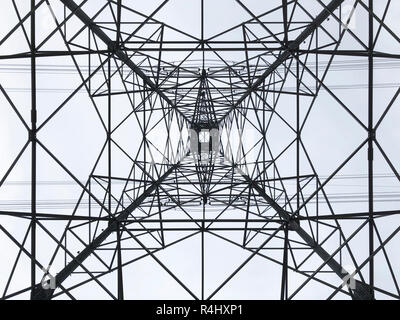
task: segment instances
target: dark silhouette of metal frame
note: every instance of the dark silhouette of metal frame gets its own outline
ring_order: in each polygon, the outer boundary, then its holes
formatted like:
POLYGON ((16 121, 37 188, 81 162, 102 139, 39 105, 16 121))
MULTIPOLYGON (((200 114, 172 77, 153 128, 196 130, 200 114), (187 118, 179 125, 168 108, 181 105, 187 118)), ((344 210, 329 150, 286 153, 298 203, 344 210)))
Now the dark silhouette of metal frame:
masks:
POLYGON ((23 154, 31 147, 31 208, 30 212, 0 211, 1 215, 29 219, 30 223, 22 242, 1 224, 0 229, 19 249, 2 298, 7 300, 29 291, 32 299, 74 298, 74 291, 94 281, 113 299, 124 299, 124 267, 149 256, 158 264, 194 299, 211 299, 256 255, 282 266, 280 299, 292 299, 312 280, 332 289, 330 299, 341 293, 356 299, 374 299, 376 291, 397 300, 400 296, 398 282, 385 247, 400 230, 400 224, 386 239, 381 236, 374 219, 397 215, 400 211, 374 211, 374 150, 382 155, 396 178, 400 181, 400 174, 378 141, 376 132, 400 93, 398 89, 378 121, 374 117, 374 63, 377 58, 400 59, 400 54, 374 50, 381 31, 385 30, 399 43, 399 37, 384 22, 390 4, 388 0, 383 18, 375 14, 373 1, 353 0, 353 7, 366 12, 368 17, 368 44, 364 44, 347 26, 341 15, 344 0, 315 1, 315 7, 320 9, 319 14, 311 14, 303 5, 303 1, 283 0, 280 6, 272 8, 265 4, 266 12, 257 16, 240 0, 235 1, 251 19, 207 39, 204 35, 204 1, 200 0, 201 34, 199 38, 155 19, 155 15, 171 0, 163 1, 150 15, 143 14, 125 4, 123 0, 107 0, 94 15, 86 12, 85 7, 90 1, 59 0, 64 6, 64 16, 60 18, 53 12, 51 0, 31 0, 31 11, 21 16, 15 1, 11 0, 18 16, 19 23, 0 40, 0 47, 18 30, 22 30, 31 51, 0 56, 3 61, 30 59, 31 85, 31 123, 27 123, 5 88, 0 85, 0 89, 28 133, 28 140, 0 181, 1 187, 23 154), (106 135, 106 140, 87 181, 83 183, 38 138, 37 133, 56 116, 80 90, 86 91, 98 114, 106 135), (323 180, 318 175, 303 143, 301 133, 320 90, 327 92, 366 133, 365 139, 330 176, 323 180), (82 83, 39 125, 37 119, 37 61, 43 57, 70 56, 82 83), (37 209, 37 151, 38 147, 50 156, 83 191, 70 215, 41 213, 37 209), (336 56, 361 57, 368 59, 368 120, 365 124, 324 82, 332 61, 336 56), (355 155, 367 146, 368 152, 368 212, 336 213, 324 188, 355 155), (191 151, 182 133, 190 129, 199 131, 219 128, 220 133, 237 131, 244 135, 249 122, 260 135, 257 159, 251 164, 245 160, 250 149, 242 145, 233 152, 222 141, 218 153, 210 152, 202 162, 200 153, 191 151), (205 234, 221 239, 248 252, 248 258, 225 279, 221 279, 211 294, 205 296, 204 245, 205 234), (201 294, 197 295, 156 256, 158 252, 196 235, 201 236, 201 294), (37 271, 46 267, 37 258, 37 228, 49 236, 58 245, 48 266, 60 255, 65 255, 65 266, 55 274, 55 288, 44 288, 37 271), (136 154, 130 154, 113 139, 113 133, 130 117, 136 117, 144 139, 136 154), (273 116, 281 119, 295 138, 279 155, 272 155, 266 135, 273 116), (31 284, 18 292, 8 291, 21 255, 26 255, 31 261, 31 284), (57 26, 43 42, 37 43, 35 36, 37 11, 45 6, 50 11, 57 26), (376 286, 374 256, 382 251, 397 292, 376 286), (296 126, 291 125, 269 101, 272 95, 275 102, 283 95, 296 96, 296 126), (152 143, 146 136, 155 126, 162 128, 166 145, 161 163, 154 162, 149 151, 152 143), (112 127, 113 98, 120 95, 128 97, 133 111, 117 125, 112 127), (369 257, 360 263, 354 256, 350 241, 367 227, 369 257), (112 176, 113 147, 130 159, 132 166, 127 177, 112 176), (295 147, 296 175, 281 176, 276 162, 288 149, 295 147), (281 242, 282 260, 268 256, 263 249, 273 240, 281 242), (127 240, 134 242, 143 254, 129 261, 123 260, 127 240), (306 280, 291 293, 288 289, 288 271, 300 273, 306 280), (57 34, 62 37, 67 51, 40 49, 57 34), (280 12, 282 32, 271 31, 265 19, 273 12, 280 12), (45 225, 45 221, 64 221, 66 229, 58 239, 45 225), (339 50, 342 39, 349 33, 363 50, 339 50), (187 52, 186 58, 177 63, 163 61, 163 52, 187 52), (348 237, 341 229, 342 220, 363 221, 348 237), (246 59, 239 62, 226 61, 220 52, 244 52, 246 59), (341 265, 343 249, 348 253, 356 269, 353 275, 341 265), (108 115, 106 121, 101 117, 95 100, 102 97, 107 99, 108 115), (116 273, 117 293, 102 283, 102 276, 116 273), (136 35, 143 27, 150 24, 158 27, 151 37, 143 39, 136 35), (75 255, 68 247, 67 237, 69 233, 81 244, 82 250, 75 255), (87 279, 71 286, 65 285, 67 278, 79 272, 88 275, 87 279), (328 252, 323 246, 334 234, 339 235, 340 243, 334 251, 328 252), (105 271, 93 271, 84 263, 90 256, 106 267, 105 271), (107 157, 108 173, 97 175, 94 170, 102 157, 107 157), (171 30, 190 40, 164 41, 164 33, 171 30), (173 125, 179 128, 181 136, 177 145, 173 147, 169 129, 173 125), (318 256, 322 262, 313 270, 304 271, 301 267, 318 256), (326 271, 338 275, 339 283, 332 283, 318 277, 326 271), (143 17, 141 22, 122 21, 124 11, 143 17), (307 115, 301 120, 300 107, 302 97, 309 98, 307 115), (231 30, 241 30, 243 40, 225 40, 231 30), (214 218, 206 218, 209 206, 220 206, 220 213, 214 218), (123 193, 117 195, 111 191, 115 180, 124 183, 123 193), (81 55, 89 58, 89 68, 86 75, 78 59, 81 55), (79 19, 79 30, 67 37, 67 27, 79 19), (346 290, 341 280, 356 277, 355 287, 346 290), (323 73, 319 73, 319 56, 330 57, 323 73), (240 232, 244 235, 239 243, 222 232, 240 232), (305 257, 296 259, 296 248, 299 244, 309 252, 305 257), (233 208, 243 213, 243 218, 231 218, 226 212, 233 208), (165 233, 186 234, 173 242, 166 240, 165 233), (250 25, 257 25, 269 35, 259 38, 250 25), (105 11, 111 12, 114 21, 104 21, 97 19, 105 11), (306 22, 293 21, 296 10, 309 18, 306 22), (101 249, 112 251, 111 264, 102 258, 101 249), (204 57, 210 51, 220 60, 214 65, 204 57), (285 188, 284 181, 295 181, 296 189, 293 193, 285 188), (318 201, 324 201, 330 212, 319 214, 318 201), (102 73, 105 81, 100 85, 92 84, 92 78, 102 73), (88 215, 77 214, 86 196, 88 215), (310 174, 302 174, 301 161, 306 161, 311 169, 310 174), (88 235, 85 240, 74 230, 89 227, 88 235), (194 217, 190 206, 202 208, 202 217, 194 217), (192 53, 201 52, 203 59, 189 63, 192 53), (123 89, 113 90, 112 80, 118 78, 123 89), (181 214, 177 218, 164 217, 177 208, 181 214), (296 80, 296 87, 291 89, 284 85, 291 78, 296 80), (74 41, 86 34, 87 47, 74 41), (330 30, 323 22, 333 20, 336 30, 330 30), (321 34, 330 39, 330 43, 319 45, 321 34), (319 230, 319 225, 329 226, 331 232, 326 234, 319 230), (94 185, 103 190, 103 199, 94 192, 94 185), (125 31, 124 24, 135 26, 132 33, 125 31), (151 247, 144 237, 150 237, 157 247, 151 247), (155 114, 160 115, 156 123, 150 121, 155 114), (233 155, 236 151, 242 154, 239 161, 233 155), (312 56, 315 62, 314 69, 308 62, 312 56), (311 186, 313 191, 307 195, 303 191, 311 186), (260 240, 257 246, 251 246, 254 238, 260 240), (311 88, 307 82, 311 77, 315 87, 311 88), (363 275, 362 268, 367 269, 368 277, 363 275), (26 245, 30 237, 30 250, 26 245))

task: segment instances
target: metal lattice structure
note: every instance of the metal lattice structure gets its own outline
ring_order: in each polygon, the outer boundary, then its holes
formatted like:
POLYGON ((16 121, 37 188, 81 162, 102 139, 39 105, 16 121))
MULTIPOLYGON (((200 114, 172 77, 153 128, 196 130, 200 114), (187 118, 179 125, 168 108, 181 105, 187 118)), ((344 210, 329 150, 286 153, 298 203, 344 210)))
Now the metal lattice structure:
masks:
POLYGON ((400 7, 392 0, 311 0, 229 1, 39 0, 23 1, 7 0, 0 3, 4 15, 0 44, 1 67, 6 75, 0 79, 2 117, 10 142, 2 144, 0 194, 1 298, 40 299, 124 299, 140 298, 140 281, 150 286, 145 298, 241 299, 250 298, 300 299, 305 298, 400 299, 398 246, 400 239, 399 201, 400 159, 397 145, 400 89, 396 72, 400 55, 400 30, 396 18, 400 7), (25 89, 11 87, 25 82, 25 89))

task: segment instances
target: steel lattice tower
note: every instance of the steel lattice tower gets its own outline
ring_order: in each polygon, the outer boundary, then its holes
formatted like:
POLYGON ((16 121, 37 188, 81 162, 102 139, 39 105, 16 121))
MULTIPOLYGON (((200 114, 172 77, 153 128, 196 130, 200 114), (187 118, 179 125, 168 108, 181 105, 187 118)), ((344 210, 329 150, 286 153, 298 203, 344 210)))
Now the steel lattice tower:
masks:
POLYGON ((398 74, 388 71, 399 67, 400 31, 396 16, 400 9, 392 0, 313 0, 227 1, 42 0, 20 1, 2 1, 2 30, 0 38, 0 104, 3 132, 0 190, 1 291, 3 299, 139 299, 143 288, 149 287, 144 298, 237 299, 245 298, 300 299, 304 298, 353 299, 400 299, 398 246, 400 241, 400 199, 396 191, 400 185, 400 158, 396 140, 400 115, 398 74))

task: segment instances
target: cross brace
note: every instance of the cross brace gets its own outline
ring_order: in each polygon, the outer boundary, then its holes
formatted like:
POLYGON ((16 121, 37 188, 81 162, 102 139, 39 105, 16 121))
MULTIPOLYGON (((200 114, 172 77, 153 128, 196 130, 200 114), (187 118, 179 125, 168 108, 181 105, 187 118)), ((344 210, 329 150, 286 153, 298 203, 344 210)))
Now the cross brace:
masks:
MULTIPOLYGON (((151 193, 155 191, 158 186, 180 165, 176 164, 169 169, 156 181, 137 198, 125 209, 116 215, 115 219, 109 223, 108 227, 106 228, 89 244, 70 262, 55 276, 55 283, 57 287, 81 265, 114 231, 118 230, 118 225, 123 221, 125 221, 132 212, 141 205, 141 204, 151 193)), ((55 289, 44 289, 41 282, 34 287, 31 299, 34 300, 50 300, 55 289)))
POLYGON ((60 0, 67 8, 89 28, 91 29, 94 34, 98 37, 106 44, 108 49, 113 53, 135 73, 149 86, 151 90, 155 92, 163 99, 173 108, 189 123, 191 123, 184 114, 180 112, 172 102, 158 86, 136 65, 129 57, 123 49, 121 45, 111 39, 90 17, 82 10, 80 6, 76 4, 73 0, 60 0))
POLYGON ((307 39, 331 14, 334 11, 345 1, 343 0, 332 0, 324 9, 303 31, 295 40, 289 41, 287 45, 282 52, 278 57, 265 71, 246 91, 235 103, 231 108, 225 115, 221 120, 220 123, 227 117, 229 113, 235 109, 253 92, 263 83, 266 78, 270 75, 286 60, 291 56, 294 51, 298 50, 301 43, 307 39))
MULTIPOLYGON (((266 200, 269 204, 288 225, 289 228, 297 233, 315 252, 330 268, 334 272, 342 279, 348 279, 350 275, 323 247, 316 242, 314 240, 300 225, 298 221, 288 212, 281 207, 277 202, 265 193, 264 189, 259 184, 243 173, 241 174, 249 185, 251 185, 252 189, 257 191, 260 196, 266 200)), ((360 281, 356 280, 355 283, 355 288, 352 296, 354 300, 372 300, 372 299, 368 285, 360 281)))

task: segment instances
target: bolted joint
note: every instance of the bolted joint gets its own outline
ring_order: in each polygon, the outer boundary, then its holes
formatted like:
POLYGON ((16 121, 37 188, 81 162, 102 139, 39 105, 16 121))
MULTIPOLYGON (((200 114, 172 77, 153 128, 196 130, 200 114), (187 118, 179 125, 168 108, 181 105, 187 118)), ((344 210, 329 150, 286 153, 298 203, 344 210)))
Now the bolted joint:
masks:
POLYGON ((124 45, 119 43, 118 41, 110 41, 108 44, 108 50, 113 53, 114 53, 119 50, 123 50, 124 49, 124 45))
POLYGON ((291 218, 288 224, 288 230, 290 231, 294 231, 298 230, 300 225, 300 221, 299 218, 295 217, 296 218, 291 218))
POLYGON ((117 223, 114 222, 116 221, 109 221, 108 224, 109 229, 114 232, 118 230, 117 223))
POLYGON ((373 291, 369 285, 365 283, 358 280, 356 280, 355 283, 355 287, 352 291, 352 296, 353 300, 375 300, 374 296, 373 291))
POLYGON ((288 40, 286 46, 289 51, 293 53, 298 49, 298 47, 295 41, 291 40, 288 40))
MULTIPOLYGON (((34 286, 31 292, 31 300, 51 300, 52 297, 55 290, 56 289, 44 286, 42 282, 34 286)), ((46 284, 48 285, 49 283, 50 282, 46 281, 43 283, 46 284)))
POLYGON ((115 232, 119 230, 120 228, 120 221, 114 218, 112 218, 112 219, 108 221, 108 228, 111 230, 109 231, 115 232))
POLYGON ((370 129, 372 130, 369 130, 368 134, 368 138, 371 140, 376 140, 376 130, 374 129, 370 129))
POLYGON ((28 140, 31 141, 29 142, 36 141, 36 131, 31 129, 29 130, 28 131, 28 140))
POLYGON ((114 51, 115 53, 118 47, 118 44, 116 42, 112 41, 108 43, 108 49, 109 51, 114 53, 114 51))

